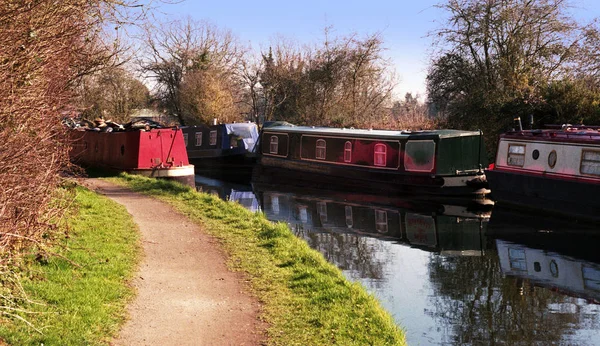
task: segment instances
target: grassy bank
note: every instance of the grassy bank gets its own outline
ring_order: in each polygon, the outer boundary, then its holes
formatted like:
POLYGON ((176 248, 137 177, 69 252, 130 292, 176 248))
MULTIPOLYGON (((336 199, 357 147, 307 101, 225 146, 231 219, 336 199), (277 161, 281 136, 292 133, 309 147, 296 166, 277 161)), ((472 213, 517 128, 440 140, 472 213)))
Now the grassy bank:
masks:
POLYGON ((139 237, 136 226, 124 208, 106 198, 82 188, 77 188, 76 205, 67 222, 60 230, 65 233, 51 250, 55 255, 41 255, 35 249, 26 257, 20 272, 22 285, 31 302, 23 302, 23 309, 29 312, 18 314, 31 323, 33 327, 17 319, 0 319, 0 338, 12 345, 91 345, 106 344, 111 336, 115 335, 125 318, 125 305, 134 296, 133 288, 126 284, 133 274, 140 256, 139 237))
POLYGON ((317 251, 313 250, 303 241, 295 237, 286 224, 274 224, 258 213, 252 213, 235 203, 225 202, 213 196, 198 193, 189 188, 166 181, 127 175, 112 180, 127 185, 133 189, 162 199, 203 226, 211 234, 220 240, 230 255, 229 266, 247 273, 253 290, 264 306, 264 318, 269 324, 268 343, 274 345, 405 345, 404 335, 387 312, 381 308, 379 302, 365 291, 361 285, 348 282, 336 267, 328 263, 317 251))

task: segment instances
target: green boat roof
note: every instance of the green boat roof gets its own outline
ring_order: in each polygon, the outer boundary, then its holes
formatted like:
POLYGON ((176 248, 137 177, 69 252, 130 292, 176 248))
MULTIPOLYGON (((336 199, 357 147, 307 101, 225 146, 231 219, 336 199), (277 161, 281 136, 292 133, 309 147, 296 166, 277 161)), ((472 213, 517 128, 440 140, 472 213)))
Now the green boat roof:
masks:
POLYGON ((432 137, 447 138, 479 135, 480 131, 470 131, 446 129, 434 130, 411 131, 407 130, 397 131, 399 130, 383 130, 365 129, 343 128, 321 127, 298 126, 290 125, 279 126, 275 125, 263 129, 266 131, 296 133, 314 134, 327 135, 346 135, 366 137, 389 138, 405 138, 418 136, 419 137, 432 137))

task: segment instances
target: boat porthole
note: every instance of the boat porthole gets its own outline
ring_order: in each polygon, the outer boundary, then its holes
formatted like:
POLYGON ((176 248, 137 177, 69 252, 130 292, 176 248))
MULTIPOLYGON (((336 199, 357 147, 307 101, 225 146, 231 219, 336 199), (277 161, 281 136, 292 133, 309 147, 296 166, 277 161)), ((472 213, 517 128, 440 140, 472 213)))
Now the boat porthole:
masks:
POLYGON ((554 168, 556 164, 557 160, 557 154, 555 150, 552 150, 549 155, 548 158, 548 165, 551 167, 549 168, 554 168))
POLYGON ((550 269, 549 267, 551 273, 553 277, 558 277, 559 273, 558 265, 557 264, 555 260, 551 260, 549 264, 550 269))
POLYGON ((124 145, 121 145, 120 150, 122 156, 123 156, 125 152, 125 149, 124 145))
POLYGON ((540 150, 535 149, 532 153, 532 157, 535 161, 536 160, 538 159, 540 154, 539 151, 540 150))

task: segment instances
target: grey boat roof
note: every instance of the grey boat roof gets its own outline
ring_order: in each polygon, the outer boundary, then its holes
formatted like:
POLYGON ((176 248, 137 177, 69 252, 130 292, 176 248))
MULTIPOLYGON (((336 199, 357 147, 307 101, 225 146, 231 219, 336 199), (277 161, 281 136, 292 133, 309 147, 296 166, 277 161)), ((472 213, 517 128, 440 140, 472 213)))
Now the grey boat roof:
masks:
POLYGON ((344 135, 370 137, 383 137, 392 138, 415 137, 415 136, 448 138, 455 137, 472 136, 479 135, 480 131, 469 131, 448 129, 430 130, 411 131, 409 130, 386 130, 364 129, 344 128, 322 127, 297 126, 291 125, 272 125, 274 126, 265 127, 264 130, 275 132, 279 131, 283 132, 328 135, 335 135, 337 136, 344 135))

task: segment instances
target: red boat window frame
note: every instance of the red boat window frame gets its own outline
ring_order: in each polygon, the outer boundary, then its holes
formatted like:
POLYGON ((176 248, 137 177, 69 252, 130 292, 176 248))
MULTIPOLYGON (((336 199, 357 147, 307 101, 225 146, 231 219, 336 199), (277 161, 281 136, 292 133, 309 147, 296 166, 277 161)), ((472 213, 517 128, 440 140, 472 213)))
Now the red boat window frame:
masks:
POLYGON ((374 150, 374 165, 377 166, 386 166, 387 162, 387 147, 385 144, 379 143, 375 145, 374 150))
POLYGON ((323 139, 318 139, 316 142, 316 150, 315 155, 316 159, 323 160, 325 160, 326 156, 326 141, 323 139))
POLYGON ((350 141, 346 141, 344 145, 344 162, 349 163, 352 161, 352 144, 350 141))

